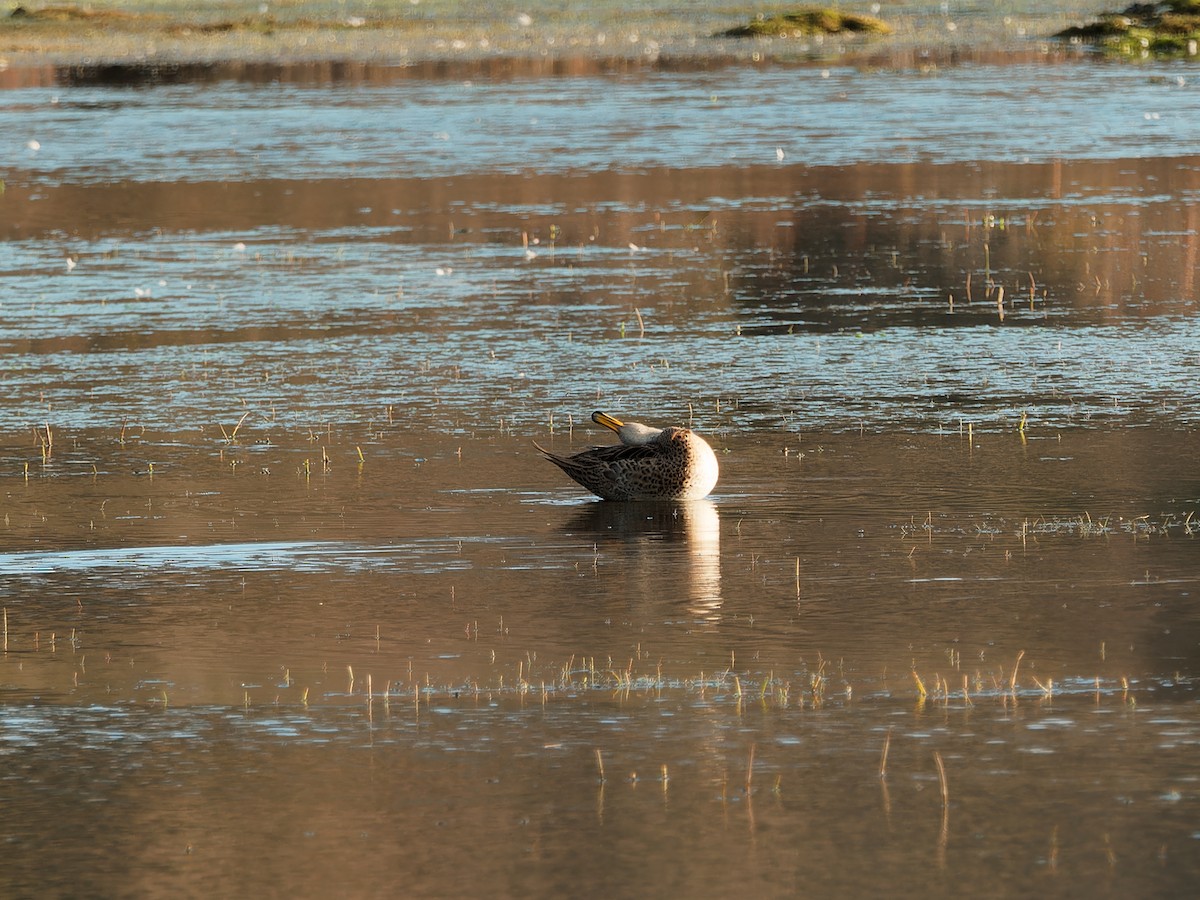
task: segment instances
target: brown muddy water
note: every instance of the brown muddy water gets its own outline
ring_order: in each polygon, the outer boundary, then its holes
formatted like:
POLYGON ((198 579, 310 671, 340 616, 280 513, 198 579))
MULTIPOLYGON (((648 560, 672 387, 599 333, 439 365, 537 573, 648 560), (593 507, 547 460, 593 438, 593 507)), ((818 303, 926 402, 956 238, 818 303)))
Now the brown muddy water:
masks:
POLYGON ((0 197, 0 482, 3 654, 0 658, 0 881, 5 895, 551 896, 1016 895, 1187 896, 1200 876, 1199 448, 1197 438, 1200 77, 1192 66, 1125 67, 1079 62, 890 71, 815 67, 588 70, 558 78, 331 67, 208 71, 200 79, 104 78, 78 70, 42 72, 0 92, 4 193, 0 197), (532 439, 566 452, 604 439, 586 419, 594 408, 654 423, 690 423, 718 448, 723 478, 708 502, 612 505, 587 498, 533 452, 532 439))

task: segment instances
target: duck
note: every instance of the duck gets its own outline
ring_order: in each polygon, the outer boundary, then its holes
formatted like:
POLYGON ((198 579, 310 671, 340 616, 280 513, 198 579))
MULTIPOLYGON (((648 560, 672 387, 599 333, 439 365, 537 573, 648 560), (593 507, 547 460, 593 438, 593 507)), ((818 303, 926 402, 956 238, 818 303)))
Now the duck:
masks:
POLYGON ((627 422, 597 410, 590 416, 593 422, 613 431, 622 442, 615 445, 595 447, 570 456, 562 456, 547 450, 534 442, 535 449, 577 483, 602 499, 611 501, 668 500, 698 500, 709 495, 718 481, 719 467, 715 452, 703 438, 690 429, 678 427, 657 428, 636 422, 627 422))

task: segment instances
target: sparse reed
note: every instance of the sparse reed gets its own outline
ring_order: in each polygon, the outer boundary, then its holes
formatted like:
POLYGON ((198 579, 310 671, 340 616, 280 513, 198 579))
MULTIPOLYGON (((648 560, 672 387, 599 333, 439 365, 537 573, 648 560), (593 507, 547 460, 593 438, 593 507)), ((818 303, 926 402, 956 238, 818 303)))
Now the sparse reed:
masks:
POLYGON ((923 681, 915 668, 910 671, 916 685, 920 699, 925 700, 928 694, 928 692, 923 681))
POLYGON ((934 750, 934 757, 938 772, 941 797, 944 810, 948 808, 949 799, 948 784, 942 757, 939 751, 934 750))
POLYGON ((1025 650, 1021 650, 1016 659, 1010 678, 1009 687, 1009 691, 1015 695, 1018 672, 1021 661, 1025 654, 1025 650))

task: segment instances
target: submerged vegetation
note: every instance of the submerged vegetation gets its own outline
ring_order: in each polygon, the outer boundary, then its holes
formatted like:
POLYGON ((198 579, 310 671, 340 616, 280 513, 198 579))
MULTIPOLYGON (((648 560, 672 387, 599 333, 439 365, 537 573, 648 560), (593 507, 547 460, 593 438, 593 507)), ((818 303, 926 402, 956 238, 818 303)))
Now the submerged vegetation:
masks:
POLYGON ((735 27, 722 32, 722 36, 733 37, 798 37, 825 34, 839 34, 850 33, 884 35, 892 33, 892 29, 885 21, 873 17, 846 13, 827 7, 804 7, 791 12, 770 16, 760 15, 745 25, 735 27))
POLYGON ((1157 3, 1135 3, 1120 12, 1104 12, 1097 20, 1088 24, 1065 29, 1054 36, 1060 39, 1097 45, 1107 52, 1116 55, 1139 57, 1195 56, 1200 48, 1200 0, 1167 0, 1157 3))

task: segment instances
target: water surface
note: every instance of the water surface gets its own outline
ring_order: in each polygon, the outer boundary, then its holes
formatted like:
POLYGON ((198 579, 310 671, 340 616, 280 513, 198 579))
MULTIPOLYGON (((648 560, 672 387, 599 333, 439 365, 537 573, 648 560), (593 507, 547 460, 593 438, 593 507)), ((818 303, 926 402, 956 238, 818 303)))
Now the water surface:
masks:
POLYGON ((137 86, 38 82, 0 94, 5 190, 0 197, 0 344, 7 388, 0 400, 0 598, 7 614, 0 668, 0 829, 14 851, 3 881, 12 895, 300 892, 430 896, 482 893, 861 893, 950 896, 964 883, 1057 893, 1182 894, 1196 879, 1197 614, 1196 273, 1194 74, 1189 66, 1059 63, 898 71, 812 66, 631 71, 549 78, 222 79, 137 86), (701 430, 718 450, 723 477, 709 502, 617 505, 592 501, 536 455, 532 439, 565 453, 605 439, 586 419, 593 409, 701 430))

